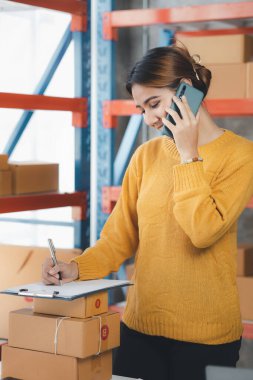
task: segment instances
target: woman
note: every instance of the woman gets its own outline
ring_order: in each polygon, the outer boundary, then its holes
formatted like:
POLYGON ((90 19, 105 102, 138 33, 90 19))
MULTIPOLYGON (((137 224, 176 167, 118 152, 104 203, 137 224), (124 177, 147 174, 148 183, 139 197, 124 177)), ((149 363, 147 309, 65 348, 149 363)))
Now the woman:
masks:
POLYGON ((185 98, 179 99, 174 96, 178 85, 184 81, 207 94, 211 76, 210 71, 195 61, 184 47, 174 46, 151 49, 134 67, 128 77, 127 90, 132 96, 136 105, 142 112, 146 123, 151 127, 161 130, 163 124, 173 133, 173 139, 166 136, 160 136, 141 145, 134 154, 124 177, 120 198, 104 227, 95 246, 87 249, 82 255, 69 264, 62 263, 57 267, 52 268, 51 259, 44 264, 43 277, 45 283, 58 283, 58 273, 60 269, 64 281, 101 278, 117 270, 124 261, 135 254, 134 286, 130 287, 121 330, 121 345, 115 355, 114 374, 148 380, 204 380, 206 364, 235 366, 239 356, 242 328, 236 284, 236 259, 237 249, 236 222, 253 193, 253 143, 227 130, 222 129, 214 123, 203 103, 196 117, 192 113, 185 98), (173 100, 181 111, 182 119, 170 108, 173 100), (165 118, 169 113, 176 122, 175 126, 165 118))

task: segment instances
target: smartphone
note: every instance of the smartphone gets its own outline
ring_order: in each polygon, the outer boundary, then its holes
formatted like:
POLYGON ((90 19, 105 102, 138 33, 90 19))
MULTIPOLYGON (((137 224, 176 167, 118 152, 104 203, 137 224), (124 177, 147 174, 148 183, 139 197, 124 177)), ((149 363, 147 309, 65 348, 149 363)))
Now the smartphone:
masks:
MULTIPOLYGON (((198 111, 204 96, 203 92, 184 82, 181 82, 178 88, 177 87, 176 95, 180 100, 184 94, 185 95, 189 105, 194 115, 196 115, 198 111)), ((173 135, 171 131, 164 125, 163 126, 162 134, 167 136, 173 138, 173 135)), ((176 104, 172 101, 171 107, 170 108, 176 111, 182 119, 182 117, 180 111, 176 104)), ((174 120, 171 115, 168 114, 166 118, 168 120, 174 125, 176 124, 174 120)))

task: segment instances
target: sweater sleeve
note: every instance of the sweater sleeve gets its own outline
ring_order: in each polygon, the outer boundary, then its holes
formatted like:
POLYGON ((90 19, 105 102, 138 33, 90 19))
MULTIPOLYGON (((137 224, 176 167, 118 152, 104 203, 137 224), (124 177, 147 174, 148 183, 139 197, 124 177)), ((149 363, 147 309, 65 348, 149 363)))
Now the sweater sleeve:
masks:
POLYGON ((228 168, 218 175, 215 181, 214 185, 210 186, 205 177, 203 166, 203 162, 197 162, 175 166, 173 171, 174 183, 174 216, 181 227, 191 240, 194 246, 201 248, 209 247, 222 237, 236 221, 246 206, 253 193, 253 162, 249 159, 245 162, 238 163, 231 168, 228 168))
POLYGON ((138 181, 134 158, 133 156, 123 180, 120 196, 112 212, 106 222, 103 228, 99 239, 94 246, 86 249, 82 255, 72 260, 78 264, 79 274, 79 279, 84 280, 102 278, 112 272, 117 271, 122 263, 127 259, 134 255, 138 245, 138 226, 136 206, 138 194, 138 181))

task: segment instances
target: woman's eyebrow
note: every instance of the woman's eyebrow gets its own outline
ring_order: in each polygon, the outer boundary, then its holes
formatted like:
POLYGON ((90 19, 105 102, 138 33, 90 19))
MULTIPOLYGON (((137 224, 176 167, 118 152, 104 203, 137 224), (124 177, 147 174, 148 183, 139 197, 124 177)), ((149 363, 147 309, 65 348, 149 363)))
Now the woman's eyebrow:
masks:
MULTIPOLYGON (((148 98, 143 102, 143 105, 146 105, 150 100, 155 99, 160 97, 158 96, 152 96, 148 98)), ((143 108, 139 105, 136 105, 136 108, 143 108)))

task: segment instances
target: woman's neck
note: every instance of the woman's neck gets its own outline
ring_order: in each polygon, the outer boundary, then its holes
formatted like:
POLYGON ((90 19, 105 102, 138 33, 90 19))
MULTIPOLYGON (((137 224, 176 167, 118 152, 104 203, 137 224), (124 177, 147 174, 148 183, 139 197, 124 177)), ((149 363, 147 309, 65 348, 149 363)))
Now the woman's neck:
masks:
POLYGON ((212 141, 224 133, 224 130, 221 128, 216 124, 215 124, 213 120, 204 106, 201 106, 200 109, 199 130, 198 146, 201 146, 206 144, 212 141))

